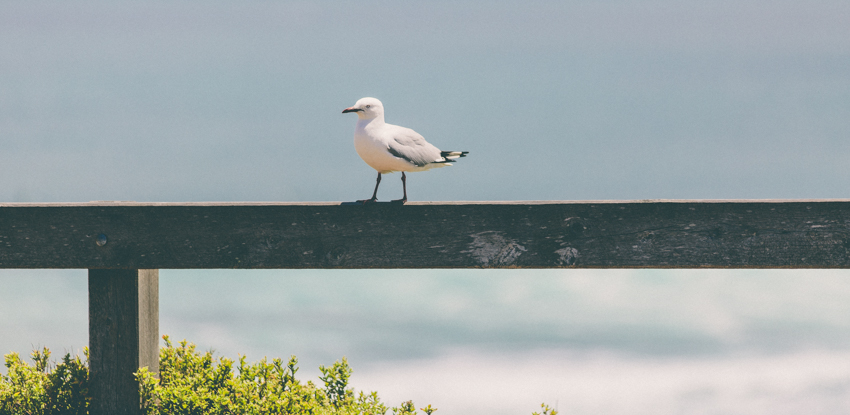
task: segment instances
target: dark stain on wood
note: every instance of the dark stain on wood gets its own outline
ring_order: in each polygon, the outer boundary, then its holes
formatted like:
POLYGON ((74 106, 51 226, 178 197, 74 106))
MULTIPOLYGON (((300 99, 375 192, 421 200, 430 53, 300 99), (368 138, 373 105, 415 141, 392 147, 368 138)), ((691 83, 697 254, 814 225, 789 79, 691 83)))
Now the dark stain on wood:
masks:
POLYGON ((395 204, 350 205, 342 204, 147 204, 130 203, 49 205, 0 205, 0 268, 115 268, 138 269, 181 268, 605 268, 846 268, 850 263, 850 201, 647 201, 643 202, 603 202, 395 204), (101 247, 95 242, 98 234, 106 234, 108 242, 101 247))
POLYGON ((89 345, 90 391, 91 401, 88 412, 94 415, 123 414, 141 415, 139 408, 139 386, 133 374, 142 366, 157 374, 159 369, 158 270, 117 270, 95 269, 89 271, 89 345))

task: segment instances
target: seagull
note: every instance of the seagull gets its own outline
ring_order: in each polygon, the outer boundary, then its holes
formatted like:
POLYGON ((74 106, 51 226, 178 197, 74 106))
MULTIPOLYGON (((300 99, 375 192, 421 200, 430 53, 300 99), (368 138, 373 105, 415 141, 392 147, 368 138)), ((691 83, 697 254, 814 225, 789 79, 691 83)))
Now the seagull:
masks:
POLYGON ((357 152, 364 161, 378 172, 376 185, 371 199, 357 200, 363 204, 377 202, 377 191, 383 174, 402 171, 403 198, 391 201, 404 204, 407 200, 405 172, 417 172, 450 165, 458 158, 467 156, 468 151, 442 151, 425 140, 423 136, 411 129, 386 123, 384 119, 384 107, 380 100, 370 97, 365 97, 357 101, 354 106, 344 109, 342 113, 356 112, 358 116, 354 137, 354 144, 357 152))

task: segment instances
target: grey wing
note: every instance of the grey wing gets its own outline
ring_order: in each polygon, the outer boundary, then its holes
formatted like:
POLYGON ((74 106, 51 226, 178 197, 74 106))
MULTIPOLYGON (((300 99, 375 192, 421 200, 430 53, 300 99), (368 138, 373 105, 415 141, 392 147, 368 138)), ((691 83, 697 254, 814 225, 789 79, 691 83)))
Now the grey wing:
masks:
POLYGON ((410 129, 402 127, 398 127, 397 131, 394 131, 393 138, 388 144, 388 149, 390 153, 397 157, 402 158, 419 167, 442 160, 440 150, 426 141, 421 135, 410 129))

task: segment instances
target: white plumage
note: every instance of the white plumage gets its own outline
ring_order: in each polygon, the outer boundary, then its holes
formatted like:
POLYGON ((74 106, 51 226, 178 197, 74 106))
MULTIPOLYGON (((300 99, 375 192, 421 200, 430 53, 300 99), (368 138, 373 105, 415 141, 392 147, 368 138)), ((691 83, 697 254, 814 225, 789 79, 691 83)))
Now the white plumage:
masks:
POLYGON ((384 119, 384 109, 380 100, 368 96, 357 101, 354 106, 345 109, 342 113, 357 112, 358 118, 354 135, 354 143, 356 151, 364 161, 378 172, 377 183, 372 198, 362 202, 374 202, 382 174, 401 171, 404 191, 404 198, 396 201, 404 203, 407 199, 406 192, 406 177, 404 172, 416 172, 449 165, 457 158, 466 156, 466 151, 442 151, 428 142, 419 134, 411 129, 386 123, 384 119))

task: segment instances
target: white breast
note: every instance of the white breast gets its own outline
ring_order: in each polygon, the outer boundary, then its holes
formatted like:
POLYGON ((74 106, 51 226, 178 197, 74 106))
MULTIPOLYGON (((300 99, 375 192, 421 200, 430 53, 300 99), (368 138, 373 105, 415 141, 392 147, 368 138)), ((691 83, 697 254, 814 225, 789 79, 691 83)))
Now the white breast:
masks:
POLYGON ((358 122, 358 127, 355 131, 354 138, 354 146, 359 156, 370 166, 382 174, 398 171, 411 171, 418 170, 415 165, 393 155, 388 150, 388 145, 385 140, 380 134, 380 129, 373 129, 361 128, 358 122))

